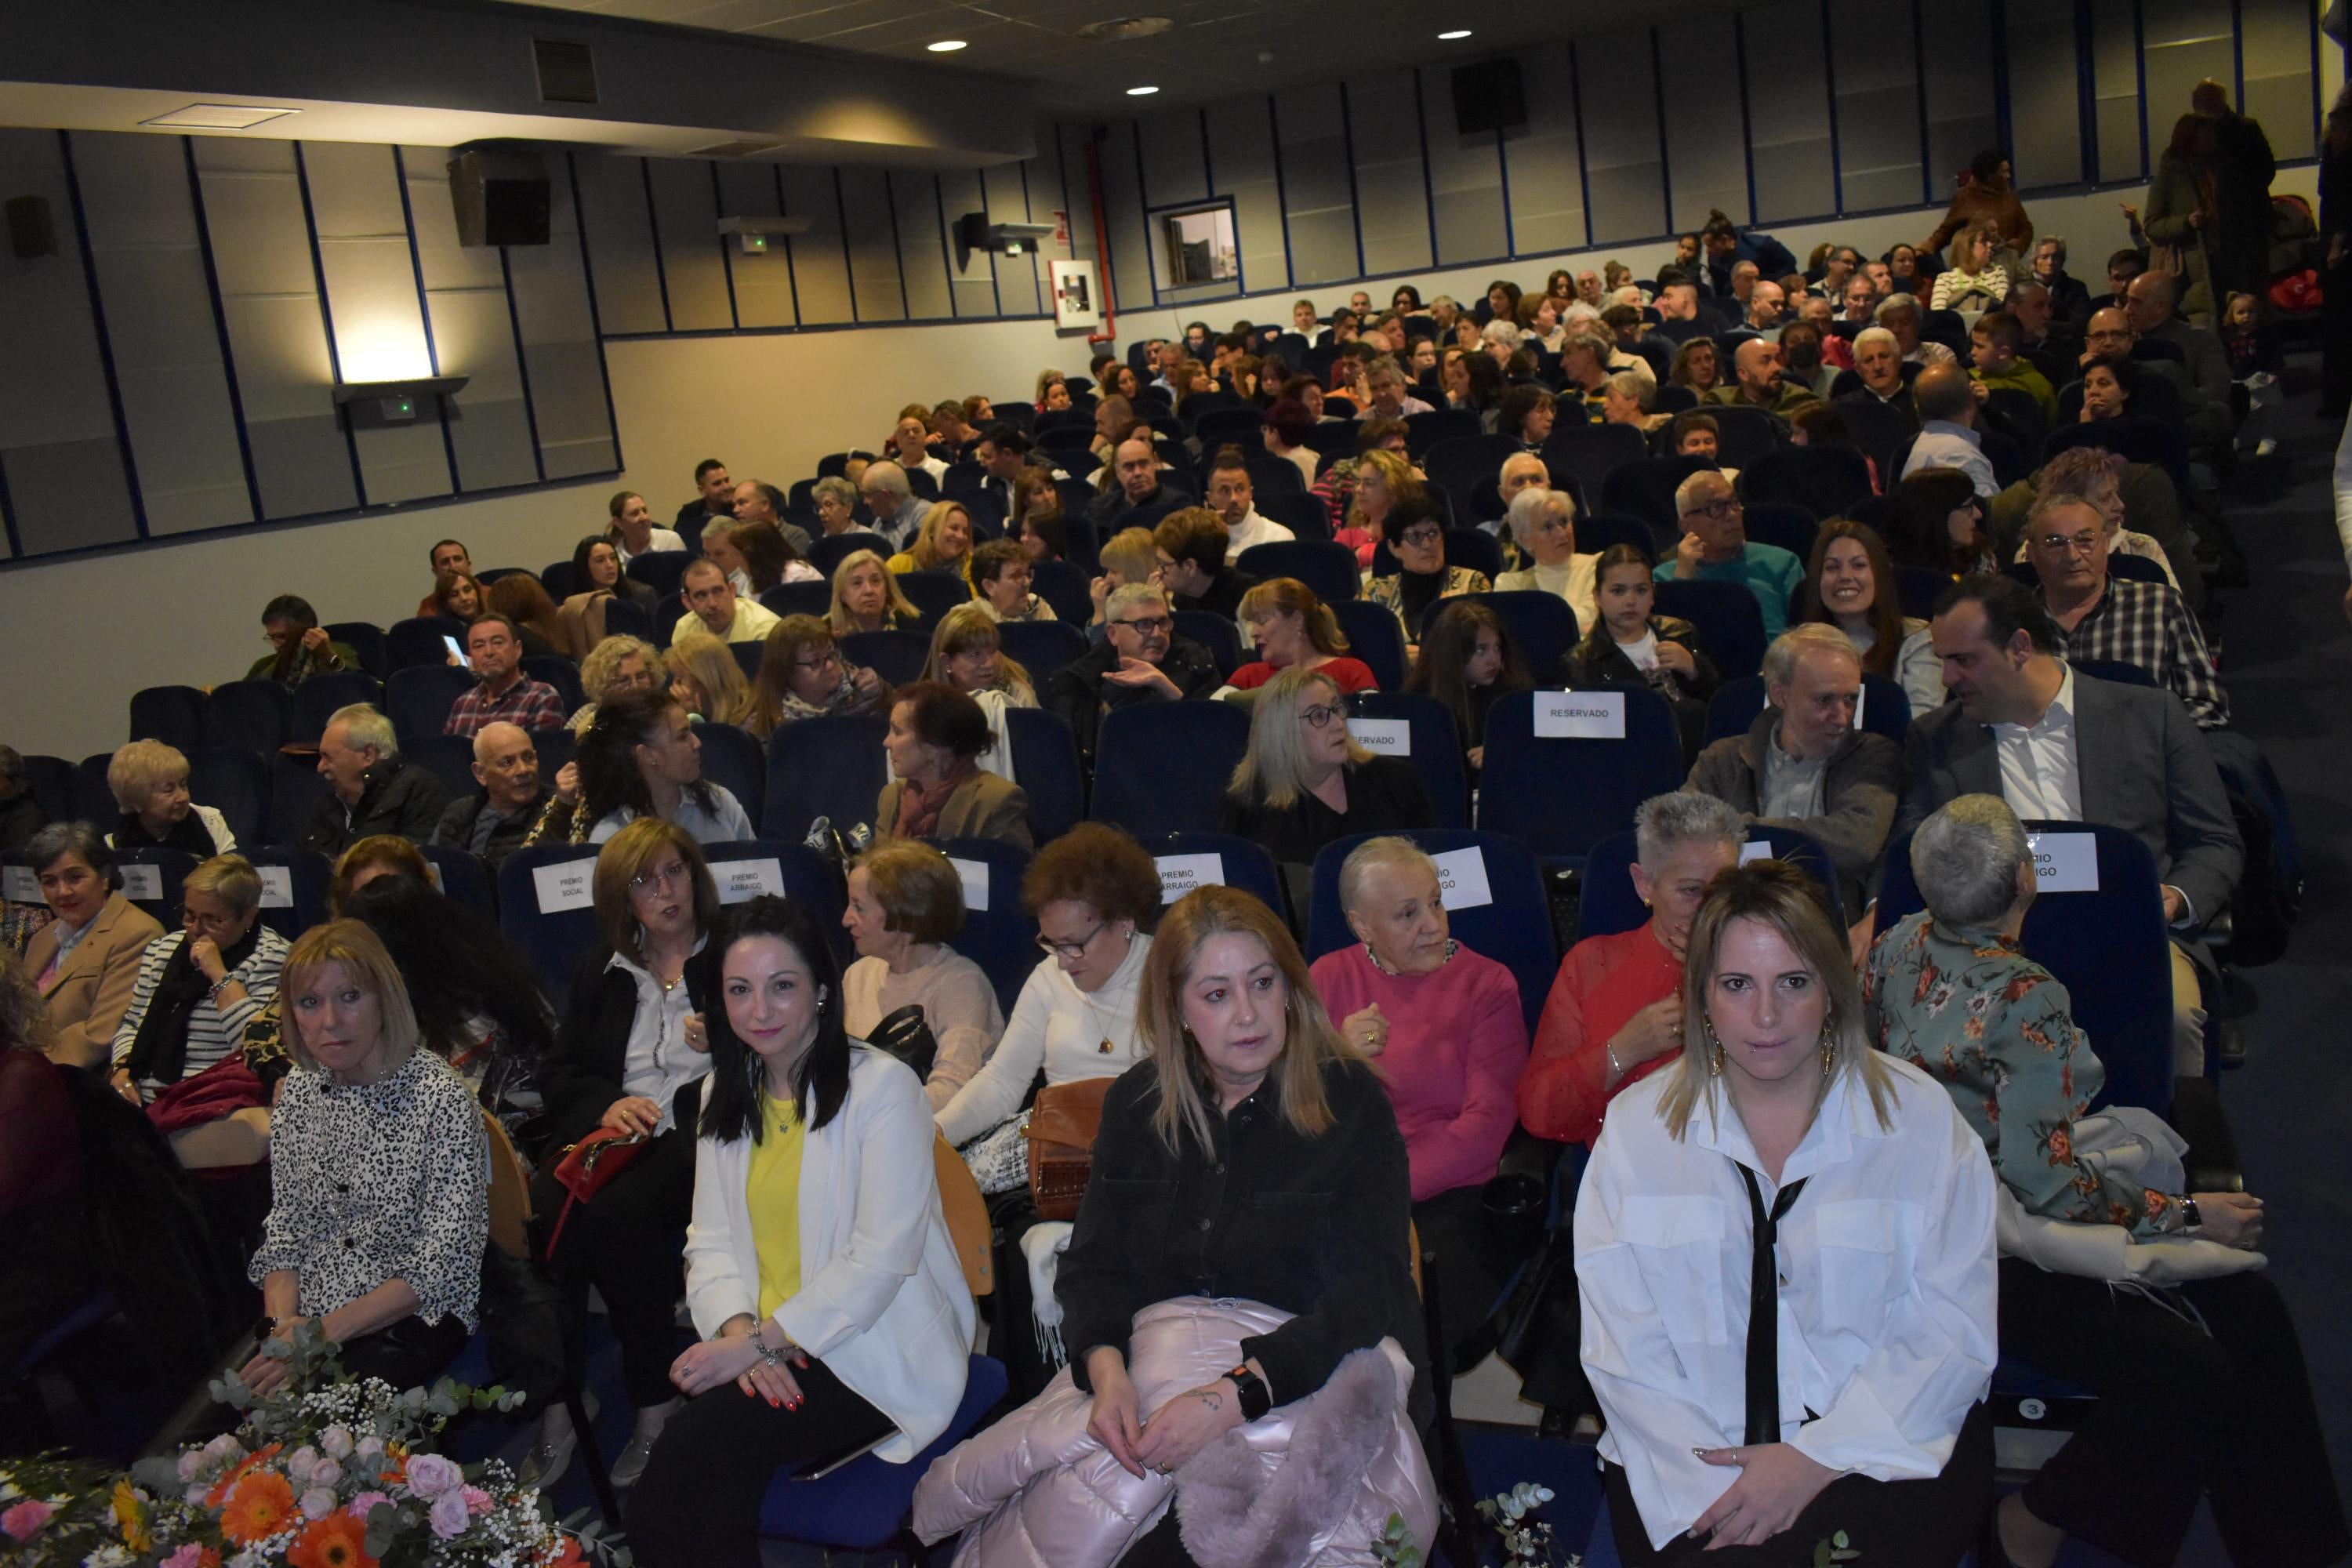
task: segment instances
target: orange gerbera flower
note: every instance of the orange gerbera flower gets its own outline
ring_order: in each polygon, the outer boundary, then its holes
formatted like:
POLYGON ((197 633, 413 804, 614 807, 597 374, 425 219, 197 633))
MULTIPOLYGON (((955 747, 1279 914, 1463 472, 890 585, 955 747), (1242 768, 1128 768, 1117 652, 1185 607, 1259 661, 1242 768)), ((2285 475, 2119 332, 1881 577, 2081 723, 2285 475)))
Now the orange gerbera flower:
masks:
POLYGON ((205 1505, 210 1508, 218 1509, 238 1480, 256 1467, 266 1463, 282 1451, 282 1444, 274 1442, 244 1458, 215 1481, 205 1497, 205 1505))
POLYGON ((365 1526, 346 1509, 339 1509, 310 1523, 287 1554, 291 1568, 378 1568, 378 1561, 365 1552, 365 1526))
POLYGON ((286 1478, 273 1471, 260 1470, 243 1477, 229 1492, 221 1514, 222 1535, 240 1546, 251 1546, 281 1533, 297 1515, 295 1494, 286 1478))

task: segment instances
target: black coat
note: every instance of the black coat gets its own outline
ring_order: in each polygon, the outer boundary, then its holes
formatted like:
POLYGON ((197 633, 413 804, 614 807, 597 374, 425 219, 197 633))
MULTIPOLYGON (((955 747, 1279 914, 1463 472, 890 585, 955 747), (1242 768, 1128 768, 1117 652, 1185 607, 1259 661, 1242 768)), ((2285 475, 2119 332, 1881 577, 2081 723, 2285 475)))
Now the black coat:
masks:
MULTIPOLYGON (((1118 666, 1120 656, 1107 635, 1103 641, 1049 676, 1040 704, 1067 723, 1084 758, 1094 754, 1102 710, 1167 700, 1155 691, 1106 683, 1104 676, 1118 666)), ((1160 668, 1184 698, 1205 698, 1223 683, 1213 659, 1202 645, 1173 633, 1160 668)))
MULTIPOLYGON (((627 1043, 639 999, 635 980, 625 971, 609 966, 613 950, 600 942, 584 954, 573 976, 553 1048, 541 1068, 541 1089, 553 1147, 573 1142, 594 1127, 612 1104, 627 1094, 623 1086, 627 1043)), ((717 1002, 717 949, 708 944, 686 964, 683 979, 694 1009, 706 1015, 717 1002)))
MULTIPOLYGON (((440 816, 430 841, 433 845, 471 851, 473 833, 488 803, 487 793, 480 791, 453 800, 440 816)), ((521 846, 550 797, 550 791, 543 786, 528 809, 494 827, 480 858, 493 874, 504 860, 521 846)))
POLYGON ((301 835, 301 846, 333 858, 361 838, 379 835, 396 835, 420 846, 428 843, 446 801, 446 790, 436 776, 415 765, 387 759, 372 766, 363 776, 362 793, 356 806, 347 813, 342 802, 331 793, 317 803, 301 835))
POLYGON ((1323 847, 1339 838, 1360 833, 1411 830, 1435 826, 1433 809, 1419 772, 1402 758, 1375 756, 1346 769, 1349 809, 1343 816, 1304 790, 1288 807, 1272 807, 1255 796, 1246 799, 1225 797, 1222 831, 1259 843, 1278 862, 1310 866, 1323 847))

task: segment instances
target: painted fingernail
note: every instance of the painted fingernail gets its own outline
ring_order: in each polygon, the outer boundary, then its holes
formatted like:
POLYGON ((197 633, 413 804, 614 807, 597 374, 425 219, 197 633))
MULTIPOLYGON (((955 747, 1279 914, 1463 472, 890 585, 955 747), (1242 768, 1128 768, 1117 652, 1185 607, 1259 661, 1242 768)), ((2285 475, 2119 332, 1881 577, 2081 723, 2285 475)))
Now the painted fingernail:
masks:
POLYGON ((772 1407, 781 1407, 782 1402, 775 1396, 770 1395, 767 1400, 772 1407))

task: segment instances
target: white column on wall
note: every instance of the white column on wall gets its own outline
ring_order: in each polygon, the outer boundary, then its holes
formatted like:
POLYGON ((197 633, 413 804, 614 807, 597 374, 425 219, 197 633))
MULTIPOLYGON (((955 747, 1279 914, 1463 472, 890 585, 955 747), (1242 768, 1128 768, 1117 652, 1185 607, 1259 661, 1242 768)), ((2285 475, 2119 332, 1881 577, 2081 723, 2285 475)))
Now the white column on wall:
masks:
POLYGON ((1668 229, 1664 198, 1665 178, 1652 36, 1646 29, 1581 38, 1574 42, 1584 142, 1584 164, 1593 241, 1600 244, 1660 236, 1668 229))
POLYGON ((549 246, 506 247, 503 259, 542 476, 549 480, 616 470, 622 466, 608 372, 597 333, 597 308, 592 295, 570 179, 560 176, 552 182, 549 246))
POLYGON ((1820 0, 1786 0, 1740 12, 1736 18, 1744 58, 1756 223, 1765 224, 1820 216, 1838 210, 1837 171, 1846 138, 1832 137, 1824 57, 1824 20, 1820 0))
MULTIPOLYGON (((792 237, 772 237, 765 253, 746 255, 731 237, 721 242, 731 247, 729 262, 738 326, 748 329, 786 327, 797 324, 793 277, 793 262, 792 237)), ((781 215, 774 166, 764 162, 720 161, 717 164, 721 216, 773 217, 781 215)))
POLYGON ((2016 185, 2021 189, 2074 183, 2085 173, 2077 43, 2072 9, 2055 7, 2047 0, 2000 0, 2004 9, 2011 142, 2009 147, 2016 185))
POLYGON ((1437 266, 1469 264, 1506 255, 1509 248, 1503 190, 1501 140, 1495 132, 1464 133, 1457 129, 1450 66, 1427 66, 1419 74, 1437 266))
POLYGON ((1398 69, 1356 79, 1346 85, 1363 271, 1369 277, 1429 268, 1433 259, 1427 174, 1423 160, 1421 110, 1412 70, 1398 69))
POLYGON ((240 449, 238 429, 193 197, 184 142, 180 138, 132 133, 80 132, 72 136, 76 176, 150 537, 250 522, 256 507, 240 449))
POLYGON ((1755 132, 1745 127, 1735 19, 1726 16, 1700 18, 1656 29, 1656 57, 1664 91, 1664 146, 1671 184, 1670 228, 1680 233, 1702 228, 1711 210, 1720 210, 1743 226, 1751 219, 1747 157, 1752 138, 1768 130, 1760 116, 1755 132))
POLYGON ((1286 203, 1286 240, 1293 284, 1301 289, 1362 275, 1339 88, 1327 81, 1286 91, 1274 103, 1286 203))
POLYGON ((1866 211, 1915 205, 1923 200, 1917 57, 1911 6, 1893 0, 1828 0, 1840 162, 1839 206, 1845 211, 1866 211))
POLYGON ((1213 103, 1204 110, 1209 160, 1220 194, 1233 196, 1243 277, 1251 291, 1279 289, 1287 285, 1288 263, 1268 99, 1262 94, 1213 103))
POLYGON ((453 399, 457 411, 447 431, 460 489, 472 490, 533 483, 541 478, 505 269, 499 248, 458 245, 443 149, 403 149, 401 159, 436 368, 443 374, 465 374, 468 384, 453 399))
POLYGON ((1583 178, 1583 152, 1576 100, 1577 72, 1569 44, 1550 41, 1528 49, 1522 56, 1529 121, 1523 132, 1507 132, 1501 140, 1507 247, 1510 254, 1537 255, 1579 248, 1591 242, 1583 178))

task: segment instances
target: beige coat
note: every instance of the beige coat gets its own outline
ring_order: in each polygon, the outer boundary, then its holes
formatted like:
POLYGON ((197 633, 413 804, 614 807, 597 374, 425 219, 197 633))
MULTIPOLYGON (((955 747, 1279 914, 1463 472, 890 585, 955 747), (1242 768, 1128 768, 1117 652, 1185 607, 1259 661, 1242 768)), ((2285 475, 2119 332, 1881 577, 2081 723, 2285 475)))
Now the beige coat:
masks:
MULTIPOLYGON (((89 1068, 109 1060, 111 1042, 132 997, 142 956, 149 942, 163 935, 162 925, 116 890, 110 894, 81 940, 74 946, 41 994, 54 1037, 49 1054, 59 1061, 89 1068)), ((32 938, 18 967, 27 982, 36 983, 57 954, 63 922, 53 921, 32 938)))

